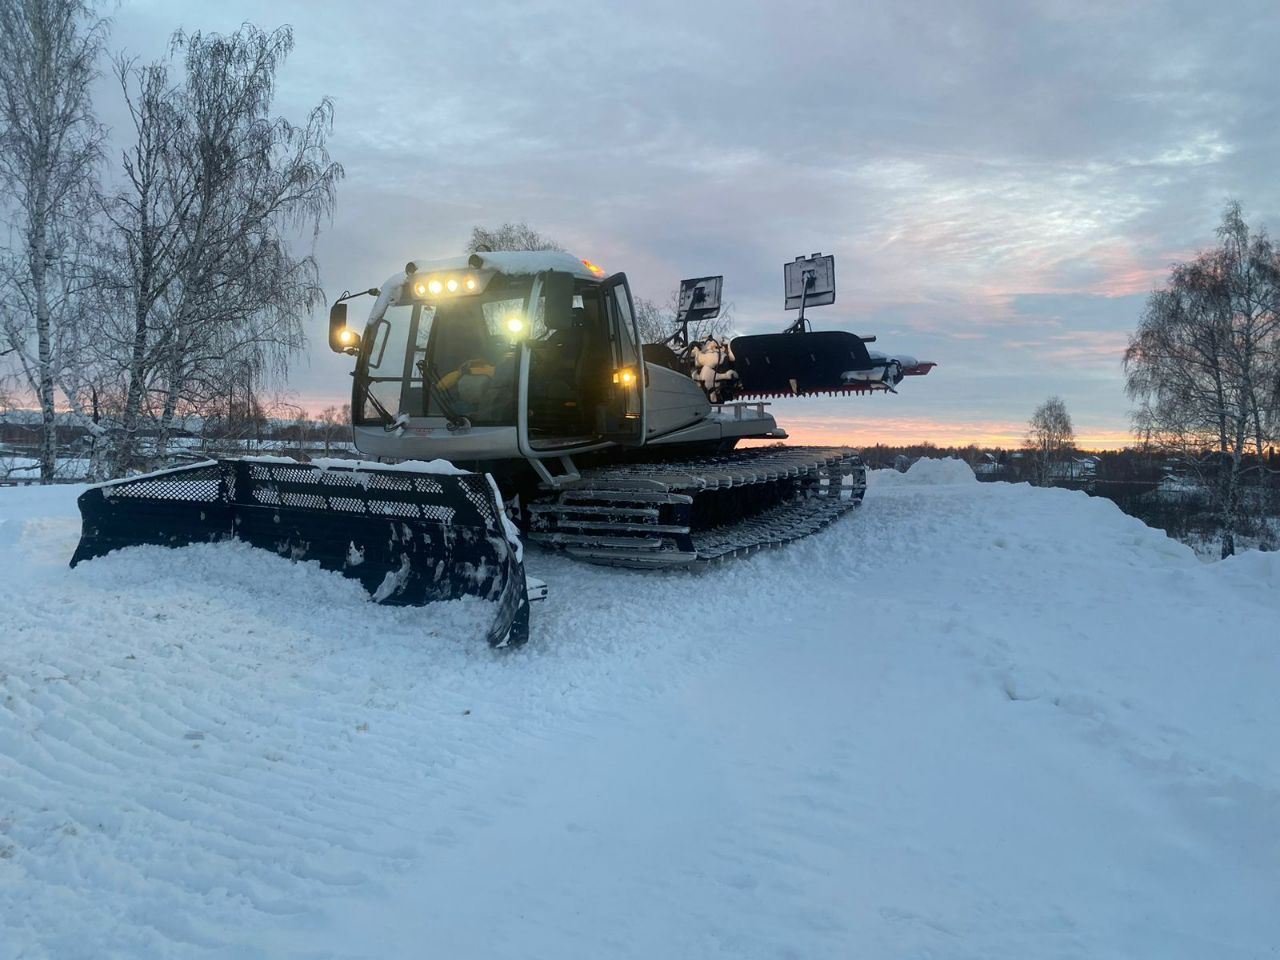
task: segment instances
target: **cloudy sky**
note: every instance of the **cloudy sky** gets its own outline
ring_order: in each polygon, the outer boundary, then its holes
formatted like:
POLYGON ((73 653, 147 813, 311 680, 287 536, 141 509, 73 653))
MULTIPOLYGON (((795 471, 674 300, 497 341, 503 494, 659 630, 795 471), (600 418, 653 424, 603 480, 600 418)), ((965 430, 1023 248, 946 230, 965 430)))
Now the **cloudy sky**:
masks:
MULTIPOLYGON (((523 219, 581 256, 628 275, 636 294, 663 300, 681 277, 722 273, 740 333, 782 328, 782 262, 818 250, 836 255, 838 302, 813 313, 814 326, 876 333, 881 347, 935 360, 941 366, 892 397, 780 401, 773 412, 801 440, 1017 444, 1034 407, 1051 393, 1063 396, 1086 446, 1123 443, 1129 422, 1119 357, 1148 292, 1175 262, 1210 244, 1224 202, 1238 198, 1251 221, 1280 230, 1280 125, 1273 60, 1280 41, 1280 2, 1196 2, 749 2, 730 0, 547 2, 153 2, 124 0, 115 10, 111 48, 159 57, 175 27, 228 32, 243 21, 295 28, 296 49, 281 78, 279 111, 295 119, 325 94, 337 102, 332 153, 347 169, 336 216, 316 247, 327 295, 378 284, 408 259, 459 254, 473 225, 523 219)), ((326 352, 320 312, 312 325, 313 349, 288 384, 313 409, 346 398, 350 361, 326 352)), ((117 131, 125 125, 112 89, 104 84, 100 113, 117 131)))

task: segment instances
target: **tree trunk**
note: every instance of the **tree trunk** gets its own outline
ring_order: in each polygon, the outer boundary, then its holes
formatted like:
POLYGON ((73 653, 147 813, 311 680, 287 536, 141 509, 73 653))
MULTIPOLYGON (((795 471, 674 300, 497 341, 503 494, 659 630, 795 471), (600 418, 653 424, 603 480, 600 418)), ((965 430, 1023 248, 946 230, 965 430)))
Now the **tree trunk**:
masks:
POLYGON ((35 298, 36 325, 38 346, 38 389, 42 426, 40 453, 40 479, 42 484, 54 483, 57 461, 57 425, 54 398, 54 380, 52 342, 52 320, 47 291, 47 279, 49 258, 47 230, 43 221, 43 211, 39 211, 33 224, 29 255, 35 298))
POLYGON ((92 389, 92 400, 93 408, 90 413, 86 413, 78 401, 74 392, 67 389, 64 384, 63 394, 67 399, 70 415, 75 425, 84 429, 90 437, 89 457, 90 463, 87 475, 94 483, 107 479, 104 458, 106 451, 107 430, 100 425, 96 387, 92 389))
POLYGON ((171 436, 179 394, 179 365, 175 362, 169 362, 166 374, 166 390, 162 414, 159 426, 156 448, 156 455, 159 460, 168 456, 168 445, 171 436))
POLYGON ((114 467, 117 476, 124 476, 136 463, 141 413, 147 378, 146 357, 148 338, 148 315, 150 304, 145 287, 137 291, 134 312, 134 333, 128 369, 128 384, 122 420, 121 438, 114 467))
POLYGON ((1235 555, 1235 535, 1238 519, 1238 508, 1240 461, 1239 454, 1233 451, 1223 488, 1221 514, 1222 534, 1221 559, 1235 555))

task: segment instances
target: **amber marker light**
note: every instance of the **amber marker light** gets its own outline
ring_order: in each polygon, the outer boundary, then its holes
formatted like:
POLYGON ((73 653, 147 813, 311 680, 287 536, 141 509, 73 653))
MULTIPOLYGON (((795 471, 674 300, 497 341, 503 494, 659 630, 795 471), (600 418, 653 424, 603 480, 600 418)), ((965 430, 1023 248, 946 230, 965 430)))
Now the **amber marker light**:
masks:
POLYGON ((636 380, 636 376, 635 371, 630 368, 624 368, 615 372, 613 376, 613 382, 625 386, 631 386, 635 384, 636 380))
POLYGON ((600 277, 604 276, 605 272, 604 268, 590 261, 584 259, 581 261, 588 271, 595 276, 600 277))

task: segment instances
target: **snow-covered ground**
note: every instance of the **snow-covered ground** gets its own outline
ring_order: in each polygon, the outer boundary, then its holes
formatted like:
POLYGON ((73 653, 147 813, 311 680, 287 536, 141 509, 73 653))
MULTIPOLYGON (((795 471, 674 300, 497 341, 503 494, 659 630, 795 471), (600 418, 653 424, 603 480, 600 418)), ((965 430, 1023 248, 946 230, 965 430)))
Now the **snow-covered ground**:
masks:
POLYGON ((79 532, 72 487, 0 489, 0 957, 298 957, 603 958, 607 957, 1262 958, 1280 944, 1280 555, 1252 553, 1211 565, 1103 501, 1072 492, 975 482, 965 468, 925 461, 907 474, 875 473, 864 508, 819 536, 703 574, 641 574, 590 568, 530 550, 530 572, 551 582, 528 648, 502 654, 483 646, 481 604, 395 609, 372 606, 354 582, 230 543, 173 551, 144 547, 66 569, 79 532))
MULTIPOLYGON (((40 481, 40 462, 38 458, 0 452, 0 481, 8 481, 14 484, 25 484, 40 481)), ((71 457, 58 457, 55 467, 55 476, 60 480, 84 480, 89 474, 92 465, 88 459, 71 457)))

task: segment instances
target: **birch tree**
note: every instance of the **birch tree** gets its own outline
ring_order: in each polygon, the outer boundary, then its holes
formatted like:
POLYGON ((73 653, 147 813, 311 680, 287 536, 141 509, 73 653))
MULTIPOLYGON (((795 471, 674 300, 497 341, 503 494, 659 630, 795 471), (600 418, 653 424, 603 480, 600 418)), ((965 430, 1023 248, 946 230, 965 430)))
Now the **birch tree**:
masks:
POLYGON ((192 206, 193 174, 178 162, 177 143, 185 121, 178 92, 170 83, 168 65, 160 61, 140 68, 134 61, 121 57, 115 61, 115 70, 133 126, 134 142, 123 151, 121 161, 123 176, 121 187, 103 206, 113 233, 102 286, 113 302, 115 322, 103 333, 109 357, 115 360, 124 391, 120 410, 121 430, 112 467, 121 472, 133 464, 144 406, 156 376, 157 333, 165 328, 162 304, 182 270, 184 254, 182 223, 192 206))
POLYGON ((41 414, 40 474, 43 484, 54 480, 58 447, 56 393, 61 372, 77 360, 61 349, 75 339, 68 329, 87 284, 77 265, 103 132, 92 110, 90 87, 96 75, 96 62, 107 33, 107 24, 86 0, 0 0, 0 177, 14 243, 0 276, 5 304, 2 332, 5 345, 14 355, 23 385, 38 401, 41 414))
POLYGON ((1220 246, 1172 268, 1167 287, 1152 293, 1125 355, 1126 389, 1138 405, 1134 413, 1135 430, 1150 436, 1160 447, 1180 452, 1211 481, 1222 534, 1222 557, 1233 555, 1241 514, 1241 485, 1247 454, 1252 453, 1260 470, 1268 443, 1274 442, 1280 396, 1280 261, 1265 231, 1252 231, 1244 221, 1238 203, 1228 205, 1218 232, 1220 246))
POLYGON ((351 411, 348 405, 341 406, 331 405, 321 411, 317 419, 324 456, 328 456, 339 443, 351 443, 352 439, 351 411))
POLYGON ((1038 406, 1031 417, 1025 446, 1033 464, 1033 478, 1038 485, 1047 486, 1054 477, 1056 464, 1063 463, 1070 456, 1075 440, 1073 424, 1064 402, 1060 397, 1052 396, 1038 406))
POLYGON ((149 411, 159 420, 158 453, 162 454, 176 415, 184 409, 201 412, 222 400, 227 411, 245 383, 259 384, 286 371, 291 358, 305 343, 303 321, 323 298, 314 257, 294 253, 293 244, 310 233, 312 241, 332 211, 343 169, 329 157, 327 146, 333 119, 333 102, 323 98, 299 124, 273 114, 277 75, 294 46, 288 26, 268 32, 247 24, 230 35, 178 33, 170 52, 182 58, 182 82, 170 88, 164 64, 133 72, 137 144, 125 161, 129 176, 128 197, 119 203, 128 295, 126 398, 116 470, 125 471, 136 464, 138 431, 149 411))

